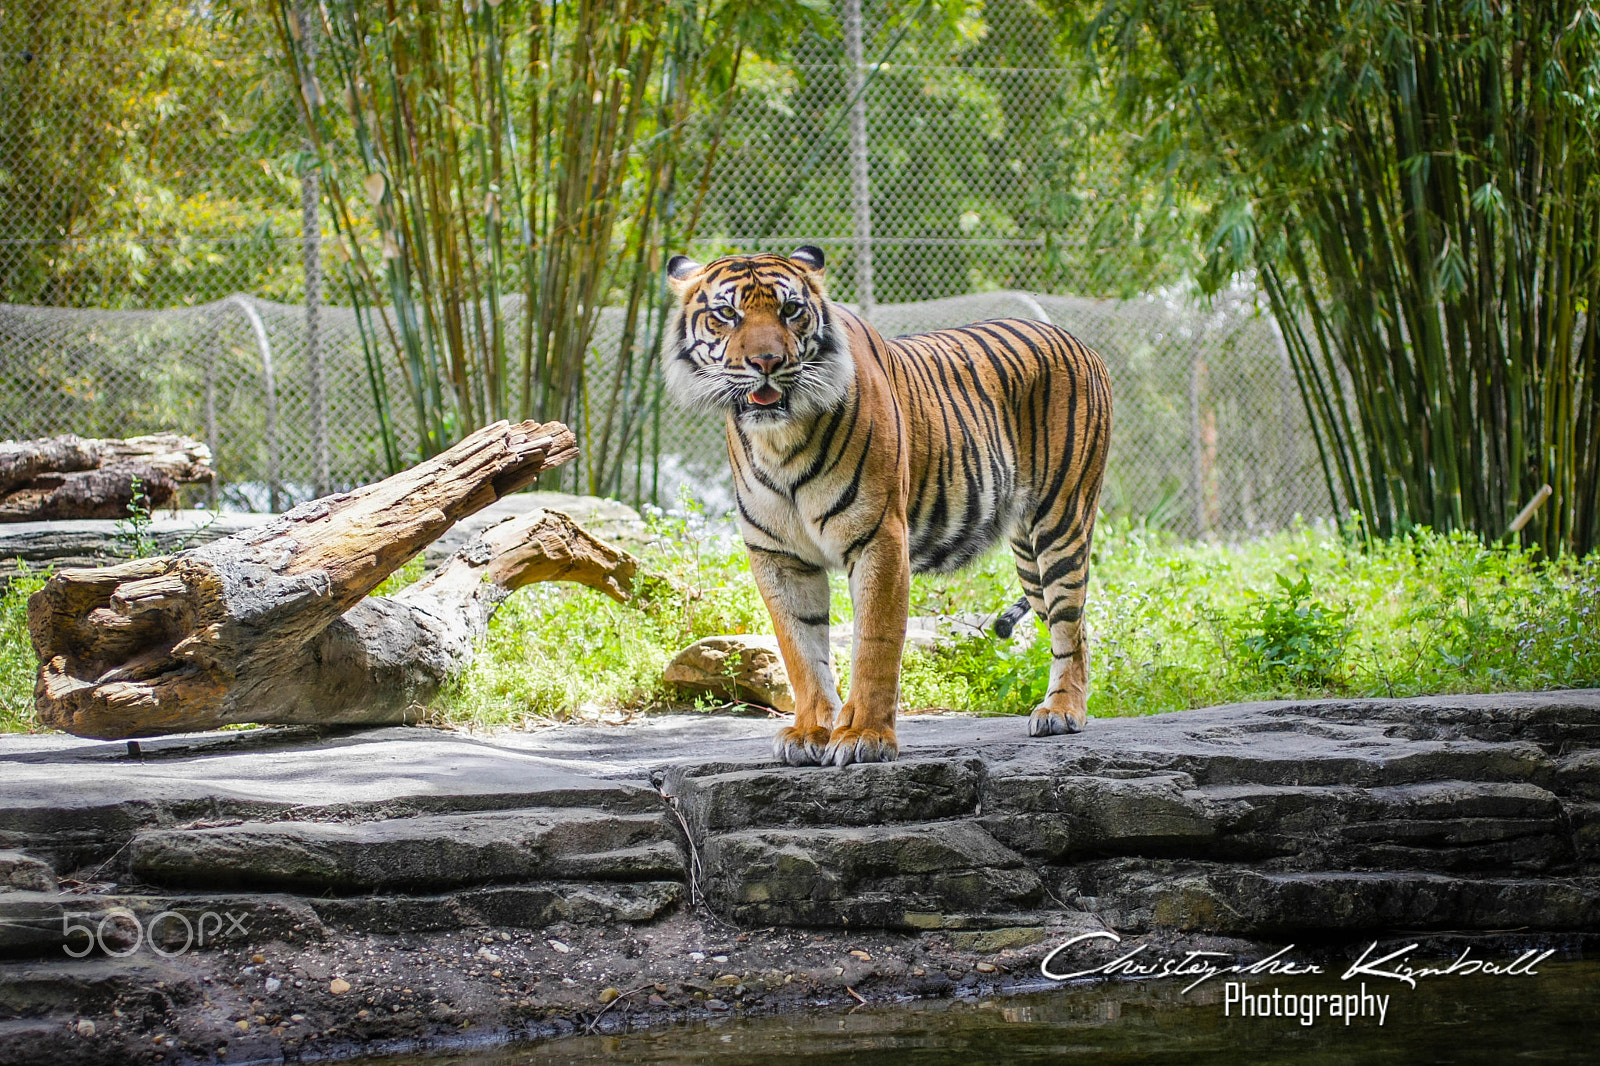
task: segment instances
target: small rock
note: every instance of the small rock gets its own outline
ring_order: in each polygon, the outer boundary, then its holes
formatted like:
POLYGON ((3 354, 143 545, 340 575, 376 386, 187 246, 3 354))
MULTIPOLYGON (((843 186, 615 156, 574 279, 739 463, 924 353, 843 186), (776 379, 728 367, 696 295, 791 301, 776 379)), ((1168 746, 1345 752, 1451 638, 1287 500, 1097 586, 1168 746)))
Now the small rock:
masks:
POLYGON ((356 1016, 358 1020, 364 1020, 370 1017, 370 1011, 365 1009, 359 1010, 356 1016))
POLYGON ((77 1022, 75 1029, 78 1035, 85 1038, 94 1036, 96 1031, 95 1023, 91 1020, 87 1019, 82 1019, 77 1022))
POLYGON ((351 989, 351 984, 346 980, 341 977, 336 977, 330 981, 329 988, 329 992, 334 995, 341 995, 347 992, 351 989))
POLYGON ((500 969, 496 969, 491 972, 490 976, 494 978, 502 978, 503 974, 500 969))
POLYGON ((561 954, 566 954, 571 952, 573 948, 559 940, 551 939, 546 942, 552 949, 561 954))
POLYGON ((979 973, 993 973, 997 971, 997 968, 992 964, 985 962, 980 962, 975 966, 979 973))
POLYGON ((290 1021, 297 1024, 304 1022, 305 1019, 303 1015, 297 1013, 290 1016, 290 1021))
POLYGON ((577 985, 577 981, 569 977, 563 977, 561 981, 562 985, 566 987, 573 987, 577 985))
POLYGON ((604 989, 598 994, 597 999, 601 1004, 608 1004, 614 1001, 620 997, 620 991, 614 987, 609 987, 604 989))
POLYGON ((669 1002, 660 995, 652 993, 648 1000, 649 1005, 658 1007, 667 1006, 669 1002))
POLYGON ((872 957, 867 951, 856 949, 849 952, 850 955, 862 961, 867 962, 872 961, 872 957))
POLYGON ((741 984, 741 979, 737 974, 722 974, 716 978, 713 983, 717 985, 730 986, 741 984))
POLYGON ((708 1009, 715 1011, 722 1011, 728 1009, 728 1004, 720 999, 713 998, 706 1000, 705 1004, 708 1009))
POLYGON ((703 962, 707 956, 702 952, 695 951, 688 954, 689 959, 695 962, 703 962))
POLYGON ((914 967, 910 972, 911 976, 918 977, 925 976, 925 971, 919 967, 914 967))
POLYGON ((248 1032, 250 1028, 250 1021, 242 1019, 235 1023, 235 1026, 239 1032, 244 1033, 248 1032))
POLYGON ((723 954, 711 956, 711 961, 720 964, 724 964, 728 962, 728 956, 723 954))
POLYGON ((724 700, 738 700, 774 708, 787 714, 794 711, 793 693, 783 665, 775 636, 742 634, 704 637, 679 653, 664 670, 663 681, 695 694, 705 693, 724 700))
POLYGON ((252 964, 260 965, 265 963, 267 958, 262 954, 259 953, 252 955, 251 960, 252 964))
POLYGON ((281 980, 275 977, 268 977, 264 983, 264 988, 266 992, 270 994, 276 992, 280 989, 282 984, 281 980))

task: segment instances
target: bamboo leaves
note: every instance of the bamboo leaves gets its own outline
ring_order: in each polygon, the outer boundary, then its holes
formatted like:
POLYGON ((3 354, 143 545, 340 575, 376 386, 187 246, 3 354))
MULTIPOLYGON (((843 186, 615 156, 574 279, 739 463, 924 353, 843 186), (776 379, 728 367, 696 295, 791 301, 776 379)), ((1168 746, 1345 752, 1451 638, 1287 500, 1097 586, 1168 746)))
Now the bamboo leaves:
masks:
POLYGON ((1519 535, 1551 552, 1600 546, 1600 355, 1595 326, 1600 286, 1600 16, 1587 0, 1522 5, 1448 4, 1438 0, 1322 1, 1269 5, 1217 0, 1199 8, 1176 0, 1111 0, 1081 22, 1084 40, 1107 53, 1124 120, 1147 132, 1140 150, 1150 171, 1207 190, 1215 220, 1203 234, 1212 286, 1239 269, 1255 268, 1268 293, 1316 431, 1330 490, 1384 534, 1418 525, 1471 529, 1496 540, 1537 488, 1549 482, 1554 498, 1519 535))
MULTIPOLYGON (((678 213, 679 162, 688 152, 715 153, 691 144, 698 116, 730 106, 746 34, 779 41, 781 26, 809 17, 800 3, 759 4, 751 0, 705 5, 677 0, 415 0, 324 0, 319 9, 324 75, 338 79, 340 106, 304 105, 346 265, 347 288, 369 328, 369 357, 399 358, 423 454, 434 454, 477 426, 505 417, 561 420, 576 427, 583 442, 590 491, 617 491, 621 456, 640 436, 656 385, 650 353, 664 324, 665 294, 659 282, 659 248, 691 238, 697 212, 678 213), (591 382, 586 374, 603 306, 622 306, 625 320, 603 381, 591 382)), ((301 85, 315 84, 288 0, 274 0, 282 37, 301 85)))

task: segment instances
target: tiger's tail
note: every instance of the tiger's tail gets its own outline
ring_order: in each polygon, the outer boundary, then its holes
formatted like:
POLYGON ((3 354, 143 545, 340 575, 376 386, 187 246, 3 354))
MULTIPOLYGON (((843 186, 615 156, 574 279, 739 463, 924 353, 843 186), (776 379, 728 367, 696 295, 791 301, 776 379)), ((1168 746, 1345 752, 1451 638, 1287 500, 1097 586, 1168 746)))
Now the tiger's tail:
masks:
POLYGON ((1017 623, 1029 613, 1030 607, 1028 598, 1024 596, 999 614, 993 623, 993 632, 1001 639, 1010 639, 1017 623))

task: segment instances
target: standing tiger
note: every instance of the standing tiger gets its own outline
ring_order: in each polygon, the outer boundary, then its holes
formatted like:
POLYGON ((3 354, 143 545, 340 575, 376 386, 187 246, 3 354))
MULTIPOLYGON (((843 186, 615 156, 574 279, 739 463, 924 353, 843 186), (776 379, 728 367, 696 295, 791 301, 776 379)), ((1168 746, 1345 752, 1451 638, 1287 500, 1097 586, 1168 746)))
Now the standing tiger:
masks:
POLYGON ((793 765, 891 761, 899 754, 894 726, 912 573, 956 571, 1007 535, 1025 594, 995 625, 1003 634, 1030 608, 1048 623, 1052 653, 1048 692, 1028 721, 1033 737, 1078 732, 1086 724, 1087 660, 1082 624, 1092 532, 1111 425, 1109 378, 1100 356, 1060 328, 1027 320, 1001 320, 887 340, 871 325, 824 295, 822 251, 806 245, 789 255, 727 256, 703 266, 679 255, 668 263, 668 280, 678 299, 663 355, 667 389, 686 407, 724 412, 739 520, 756 581, 771 616, 795 697, 796 719, 775 737, 775 756, 793 765), (841 704, 831 665, 828 570, 847 572, 855 619, 850 694, 841 704))

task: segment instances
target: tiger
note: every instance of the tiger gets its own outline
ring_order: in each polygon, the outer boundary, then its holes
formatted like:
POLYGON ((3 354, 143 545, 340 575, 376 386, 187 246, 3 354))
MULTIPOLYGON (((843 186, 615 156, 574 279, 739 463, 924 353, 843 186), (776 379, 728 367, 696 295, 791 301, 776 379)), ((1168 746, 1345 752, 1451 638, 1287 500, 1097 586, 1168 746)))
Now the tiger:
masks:
POLYGON ((895 727, 912 573, 956 572, 1008 537, 1024 595, 996 620, 1002 636, 1030 609, 1047 624, 1052 657, 1047 693, 1028 718, 1028 733, 1036 737, 1077 733, 1087 722, 1088 658, 1083 621, 1091 546, 1111 426, 1111 390, 1105 363, 1097 353, 1058 326, 1007 318, 891 339, 825 293, 823 251, 807 244, 788 254, 728 255, 703 265, 679 254, 668 261, 666 279, 674 298, 661 349, 665 390, 683 408, 723 414, 736 513, 756 585, 770 615, 794 698, 795 720, 774 736, 773 755, 785 764, 836 766, 897 759, 899 750, 895 727), (841 701, 831 662, 829 572, 845 572, 854 613, 849 697, 841 701))

